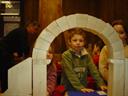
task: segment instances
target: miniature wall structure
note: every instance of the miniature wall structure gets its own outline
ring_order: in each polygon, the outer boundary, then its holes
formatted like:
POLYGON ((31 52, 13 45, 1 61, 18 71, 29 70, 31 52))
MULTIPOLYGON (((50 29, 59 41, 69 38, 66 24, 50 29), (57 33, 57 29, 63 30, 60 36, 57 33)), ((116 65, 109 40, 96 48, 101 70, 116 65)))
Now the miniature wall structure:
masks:
MULTIPOLYGON (((111 63, 109 67, 110 67, 110 70, 111 74, 109 74, 109 83, 108 96, 128 96, 128 94, 124 88, 127 89, 128 89, 125 85, 126 84, 128 84, 128 78, 126 74, 124 73, 127 72, 128 74, 128 72, 124 70, 128 69, 125 67, 127 66, 128 68, 128 64, 125 63, 128 62, 128 60, 125 60, 124 55, 123 46, 121 41, 118 36, 118 35, 112 27, 112 26, 99 19, 89 15, 85 14, 72 14, 74 15, 64 16, 54 21, 43 30, 40 34, 36 41, 31 60, 29 60, 33 62, 29 65, 33 65, 32 66, 30 70, 32 73, 30 77, 26 80, 32 82, 32 83, 33 84, 28 86, 32 86, 32 92, 33 93, 29 94, 30 93, 24 94, 25 93, 27 89, 23 91, 23 95, 8 95, 10 94, 12 94, 13 91, 9 91, 13 88, 8 87, 10 88, 7 90, 8 94, 4 96, 46 96, 47 82, 47 61, 46 57, 47 51, 50 45, 55 38, 57 36, 61 33, 67 30, 77 27, 82 28, 90 32, 99 36, 105 43, 109 48, 111 57, 110 59, 111 63), (31 81, 30 79, 31 77, 31 81)), ((10 79, 9 80, 9 86, 11 82, 15 82, 10 79)), ((13 71, 13 67, 12 70, 9 70, 9 75, 11 75, 11 71, 12 71, 13 71)), ((16 78, 15 76, 16 79, 19 74, 21 75, 21 73, 17 74, 15 74, 16 78)), ((15 93, 19 94, 17 92, 18 89, 15 89, 15 93)), ((14 70, 16 70, 15 67, 14 70)))
POLYGON ((125 59, 125 91, 124 96, 128 96, 128 85, 127 87, 128 83, 128 59, 125 59))
POLYGON ((32 96, 32 58, 27 58, 27 59, 22 62, 21 62, 15 66, 13 68, 9 69, 8 74, 8 89, 4 94, 4 96, 32 96))

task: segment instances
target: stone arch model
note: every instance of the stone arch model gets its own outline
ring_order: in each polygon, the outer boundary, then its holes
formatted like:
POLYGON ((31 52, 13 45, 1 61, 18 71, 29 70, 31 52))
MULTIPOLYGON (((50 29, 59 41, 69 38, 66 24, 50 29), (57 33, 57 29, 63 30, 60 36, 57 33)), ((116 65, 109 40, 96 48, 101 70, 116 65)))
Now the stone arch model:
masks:
MULTIPOLYGON (((110 24, 103 21, 102 20, 95 17, 91 16, 87 14, 71 14, 73 15, 64 16, 54 21, 43 30, 38 37, 35 44, 35 48, 34 46, 32 57, 31 57, 27 59, 30 64, 28 64, 28 69, 26 70, 30 69, 30 72, 27 73, 29 73, 26 77, 28 76, 28 77, 32 79, 27 79, 29 88, 23 91, 23 93, 19 88, 20 92, 16 94, 23 94, 25 95, 6 95, 9 94, 11 94, 15 91, 10 91, 11 89, 11 87, 8 89, 5 96, 46 96, 47 82, 46 78, 47 76, 47 61, 46 57, 47 51, 50 45, 55 38, 61 33, 67 30, 77 27, 82 28, 94 34, 95 34, 101 38, 109 48, 111 54, 110 55, 111 59, 110 60, 111 63, 109 67, 110 67, 109 73, 110 72, 111 73, 109 76, 109 83, 108 92, 108 96, 128 96, 128 94, 126 91, 128 88, 124 85, 128 84, 128 80, 126 80, 126 76, 128 78, 125 73, 126 68, 125 68, 127 60, 125 60, 124 55, 123 45, 117 34, 110 24), (32 75, 30 77, 28 75, 32 75), (29 91, 26 90, 30 89, 29 90, 29 91), (27 94, 29 95, 26 95, 25 94, 27 94)), ((9 86, 14 83, 13 82, 11 82, 11 80, 13 72, 12 71, 15 69, 13 68, 9 70, 9 74, 11 75, 9 80, 10 80, 9 86)), ((16 86, 15 90, 18 90, 16 86)), ((26 84, 26 86, 27 86, 26 82, 24 85, 26 84)), ((25 61, 22 62, 25 63, 25 61)), ((16 85, 17 86, 19 83, 16 85)))

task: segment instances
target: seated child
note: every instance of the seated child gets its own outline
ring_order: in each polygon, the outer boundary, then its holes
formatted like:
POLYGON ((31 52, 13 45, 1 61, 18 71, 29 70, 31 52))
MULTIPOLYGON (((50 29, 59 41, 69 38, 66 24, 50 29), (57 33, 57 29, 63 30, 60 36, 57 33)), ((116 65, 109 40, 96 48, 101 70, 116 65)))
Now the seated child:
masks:
POLYGON ((70 48, 62 54, 62 72, 61 84, 65 86, 66 91, 74 91, 89 92, 93 92, 94 90, 90 88, 87 88, 87 75, 89 71, 90 73, 96 81, 97 84, 101 90, 106 90, 107 88, 104 82, 100 76, 100 75, 95 65, 92 61, 91 58, 85 48, 84 49, 85 43, 85 31, 79 28, 73 28, 75 29, 71 29, 70 32, 71 33, 69 37, 68 43, 69 43, 70 48))
POLYGON ((57 72, 56 67, 53 61, 53 53, 51 47, 50 47, 47 54, 47 59, 51 59, 50 65, 49 63, 47 66, 47 96, 52 96, 53 93, 55 89, 57 81, 57 72))

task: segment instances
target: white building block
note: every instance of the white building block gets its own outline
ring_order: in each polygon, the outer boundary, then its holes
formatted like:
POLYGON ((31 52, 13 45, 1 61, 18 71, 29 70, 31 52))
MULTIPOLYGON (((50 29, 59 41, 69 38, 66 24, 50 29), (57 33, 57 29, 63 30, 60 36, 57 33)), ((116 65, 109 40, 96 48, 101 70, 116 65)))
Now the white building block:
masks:
POLYGON ((123 44, 122 45, 121 41, 118 40, 117 42, 113 42, 113 44, 111 41, 112 51, 113 49, 113 54, 114 58, 123 59, 124 57, 124 50, 120 50, 120 49, 124 49, 123 44), (116 53, 120 53, 120 55, 118 54, 116 53), (117 47, 114 47, 115 46, 117 47))
POLYGON ((121 54, 125 51, 122 50, 121 51, 117 51, 113 53, 113 57, 117 58, 118 59, 123 59, 125 57, 124 54, 121 54))
POLYGON ((76 20, 76 14, 74 15, 70 15, 66 17, 69 25, 69 29, 77 27, 76 20))
POLYGON ((56 22, 57 21, 53 21, 51 24, 46 27, 46 31, 47 30, 55 35, 56 38, 60 33, 64 32, 63 31, 58 25, 56 22))
POLYGON ((125 95, 123 96, 128 96, 128 58, 126 58, 125 61, 125 95))
POLYGON ((45 50, 35 48, 34 47, 33 52, 32 58, 35 60, 37 60, 40 59, 38 60, 46 59, 47 53, 49 51, 45 50))
POLYGON ((45 40, 45 41, 52 42, 54 40, 55 36, 54 34, 45 29, 40 33, 40 34, 38 38, 41 38, 45 40))
POLYGON ((111 43, 114 43, 118 41, 118 42, 122 43, 121 39, 119 38, 119 34, 113 29, 112 35, 111 33, 109 36, 109 41, 110 39, 111 43), (114 38, 113 39, 113 37, 114 37, 114 38))
MULTIPOLYGON (((97 18, 93 16, 88 16, 88 19, 87 28, 95 31, 94 32, 96 31, 98 34, 102 32, 106 26, 106 23, 100 19, 97 18)), ((96 34, 95 32, 94 34, 96 34)))
POLYGON ((81 14, 77 14, 75 15, 76 17, 76 26, 82 28, 86 28, 84 27, 88 25, 88 21, 89 15, 85 14, 87 15, 81 14))
POLYGON ((125 68, 124 67, 124 63, 125 63, 123 59, 122 60, 118 59, 112 59, 111 62, 113 63, 109 64, 109 74, 108 89, 108 96, 124 96, 124 72, 125 68))
POLYGON ((33 64, 33 96, 46 96, 47 86, 47 65, 46 67, 47 63, 46 65, 47 61, 46 63, 43 59, 41 60, 36 61, 38 60, 32 60, 34 61, 33 64))
POLYGON ((44 50, 48 50, 49 46, 50 48, 51 42, 45 40, 45 38, 44 38, 38 37, 40 38, 37 38, 38 43, 37 41, 34 47, 35 48, 44 50))
POLYGON ((61 29, 62 31, 63 29, 63 32, 69 29, 70 28, 69 23, 66 17, 67 16, 64 16, 56 20, 56 22, 61 29))
POLYGON ((32 58, 27 58, 27 59, 22 62, 21 62, 13 67, 9 69, 8 74, 8 90, 2 95, 5 96, 32 96, 32 58))
MULTIPOLYGON (((104 29, 101 34, 103 34, 109 41, 109 35, 110 37, 112 33, 113 35, 113 31, 114 31, 110 24, 108 23, 106 23, 106 25, 104 29)), ((110 40, 110 42, 111 42, 111 41, 110 40)))

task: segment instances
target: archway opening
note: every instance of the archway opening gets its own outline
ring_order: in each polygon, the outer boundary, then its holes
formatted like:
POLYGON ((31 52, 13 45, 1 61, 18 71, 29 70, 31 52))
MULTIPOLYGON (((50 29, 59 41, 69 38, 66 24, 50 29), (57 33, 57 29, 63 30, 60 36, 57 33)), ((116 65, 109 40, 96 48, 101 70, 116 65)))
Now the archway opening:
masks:
POLYGON ((47 76, 47 72, 46 68, 47 64, 47 60, 46 57, 47 51, 50 45, 55 38, 57 36, 61 33, 65 31, 76 27, 83 28, 83 29, 99 36, 109 48, 110 52, 110 55, 112 63, 110 67, 110 72, 112 73, 108 76, 110 77, 108 93, 109 96, 123 96, 123 91, 122 91, 124 87, 124 77, 121 75, 124 75, 124 72, 121 70, 124 70, 124 58, 123 47, 122 43, 114 29, 107 23, 99 19, 92 16, 90 16, 86 14, 72 14, 74 15, 64 16, 54 21, 48 26, 43 30, 37 39, 35 46, 33 50, 33 56, 32 54, 33 63, 33 96, 40 96, 45 93, 46 95, 47 82, 46 78, 47 76), (120 74, 117 74, 117 72, 120 72, 120 74), (121 81, 123 82, 118 82, 121 81))

